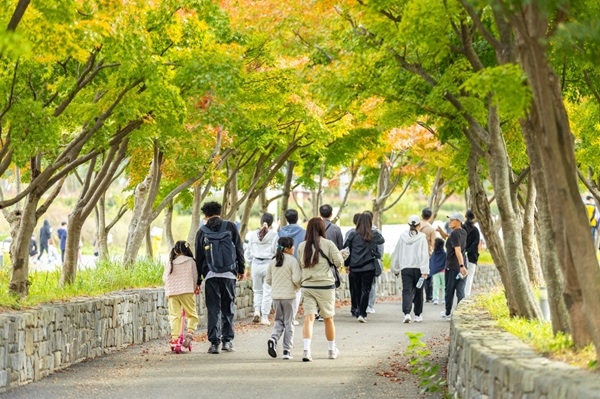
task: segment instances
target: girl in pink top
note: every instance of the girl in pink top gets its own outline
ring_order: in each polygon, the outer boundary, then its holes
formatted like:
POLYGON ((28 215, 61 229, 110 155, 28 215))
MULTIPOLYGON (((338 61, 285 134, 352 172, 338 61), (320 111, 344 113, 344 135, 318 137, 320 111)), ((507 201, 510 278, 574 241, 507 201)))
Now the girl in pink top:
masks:
POLYGON ((193 334, 199 322, 194 294, 199 294, 199 287, 197 287, 198 274, 195 261, 191 251, 189 245, 186 241, 177 241, 171 251, 168 264, 163 273, 163 281, 165 285, 165 294, 168 301, 168 306, 171 329, 171 344, 176 344, 179 336, 181 327, 182 309, 184 309, 187 319, 187 333, 182 346, 188 347, 193 338, 193 334))

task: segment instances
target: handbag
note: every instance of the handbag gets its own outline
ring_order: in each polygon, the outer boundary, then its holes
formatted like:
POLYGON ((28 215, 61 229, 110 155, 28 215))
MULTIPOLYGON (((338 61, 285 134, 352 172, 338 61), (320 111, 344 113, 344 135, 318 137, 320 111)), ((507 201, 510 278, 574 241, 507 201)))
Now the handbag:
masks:
POLYGON ((381 275, 383 270, 383 263, 381 259, 377 258, 376 257, 375 268, 375 276, 377 277, 381 275))
POLYGON ((335 288, 339 288, 341 284, 341 282, 339 272, 336 267, 331 261, 324 253, 321 249, 319 251, 322 256, 326 259, 329 265, 335 280, 335 288))

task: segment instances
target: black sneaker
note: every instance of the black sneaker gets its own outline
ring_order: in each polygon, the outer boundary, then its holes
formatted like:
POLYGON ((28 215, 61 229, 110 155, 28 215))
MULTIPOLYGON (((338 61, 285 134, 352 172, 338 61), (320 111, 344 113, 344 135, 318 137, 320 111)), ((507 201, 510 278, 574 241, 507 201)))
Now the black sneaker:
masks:
POLYGON ((212 343, 211 344, 208 351, 209 354, 219 354, 219 348, 218 344, 212 343))
POLYGON ((276 341, 272 338, 268 340, 268 353, 272 358, 276 358, 277 356, 276 345, 276 341))
POLYGON ((323 318, 319 313, 316 318, 316 320, 322 322, 325 320, 323 318))
POLYGON ((224 342, 222 346, 222 350, 228 352, 232 352, 234 351, 232 342, 230 341, 226 342, 224 342))

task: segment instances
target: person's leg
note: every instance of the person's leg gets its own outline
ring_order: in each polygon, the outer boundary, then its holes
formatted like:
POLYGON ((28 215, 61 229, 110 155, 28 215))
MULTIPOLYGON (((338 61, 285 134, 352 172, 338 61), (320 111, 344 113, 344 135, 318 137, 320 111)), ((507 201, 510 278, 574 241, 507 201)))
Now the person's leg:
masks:
POLYGON ((168 306, 169 316, 171 331, 171 336, 172 340, 178 339, 180 333, 181 325, 181 311, 182 305, 179 299, 179 296, 171 296, 168 300, 168 306))
POLYGON ((277 342, 284 333, 285 331, 285 323, 284 319, 285 315, 284 313, 285 309, 284 309, 282 300, 273 300, 273 306, 275 310, 274 326, 272 334, 271 333, 271 338, 277 342))
POLYGON ((61 263, 64 264, 65 250, 66 249, 61 249, 61 263))
POLYGON ((369 296, 368 307, 369 312, 373 313, 374 311, 374 305, 376 300, 377 288, 377 277, 375 277, 372 284, 371 289, 369 296))
POLYGON ((456 277, 459 271, 451 269, 447 269, 445 273, 446 290, 445 301, 446 315, 451 315, 454 297, 454 292, 456 288, 456 281, 457 283, 456 277))
MULTIPOLYGON (((415 316, 420 316, 422 312, 423 308, 424 292, 423 286, 420 288, 416 288, 416 282, 415 284, 415 291, 413 303, 414 303, 414 312, 415 316)), ((411 269, 413 272, 413 280, 417 282, 421 277, 421 269, 411 269)))
POLYGON ((416 284, 416 280, 414 282, 413 275, 410 268, 401 270, 402 286, 402 310, 404 315, 409 315, 411 312, 412 305, 414 297, 414 292, 416 284))
POLYGON ((425 297, 427 302, 432 302, 433 300, 433 281, 432 276, 429 275, 427 279, 425 279, 424 284, 425 297))
POLYGON ((351 314, 358 318, 358 297, 359 289, 357 289, 357 281, 355 272, 349 272, 348 277, 350 295, 351 303, 351 314))
POLYGON ((432 276, 433 284, 432 282, 433 288, 432 296, 433 302, 434 304, 438 304, 440 299, 440 286, 441 288, 440 276, 443 273, 438 273, 432 276))
POLYGON ((213 278, 205 279, 205 299, 207 311, 207 336, 209 341, 213 344, 217 344, 220 342, 221 334, 221 291, 219 287, 219 278, 213 278))
POLYGON ((195 297, 193 293, 180 295, 180 300, 184 310, 186 314, 187 324, 186 330, 189 334, 195 332, 199 322, 196 305, 195 297))
POLYGON ((324 318, 325 329, 325 333, 326 337, 329 342, 334 341, 335 341, 335 331, 334 318, 332 317, 327 317, 329 318, 324 318))
POLYGON ((257 318, 255 317, 254 321, 258 322, 260 318, 260 314, 262 305, 263 295, 263 282, 264 274, 259 264, 253 264, 251 270, 252 287, 253 291, 253 297, 254 315, 259 317, 257 318))
POLYGON ((311 352, 311 343, 313 332, 313 328, 315 316, 317 309, 317 303, 311 289, 302 289, 303 295, 304 318, 303 327, 303 361, 312 361, 311 352))
POLYGON ((265 268, 265 277, 263 280, 263 294, 261 312, 262 318, 268 320, 268 317, 271 311, 272 303, 271 291, 271 287, 266 281, 266 272, 268 269, 268 263, 265 268))
POLYGON ((477 264, 469 262, 468 263, 468 274, 466 279, 465 288, 465 296, 468 297, 471 295, 471 291, 474 278, 477 267, 477 264))
POLYGON ((227 278, 219 278, 221 281, 220 287, 221 287, 221 315, 222 342, 231 342, 234 338, 234 310, 235 300, 236 280, 227 278))
POLYGON ((294 332, 293 320, 294 318, 294 304, 295 300, 291 299, 287 300, 279 300, 279 308, 281 311, 281 318, 283 325, 283 349, 289 351, 293 348, 294 332))
POLYGON ((374 277, 374 270, 369 271, 361 272, 360 284, 361 282, 360 289, 361 291, 359 309, 359 315, 366 319, 367 315, 366 309, 368 305, 369 297, 374 277))
POLYGON ((455 286, 457 300, 457 304, 460 303, 465 296, 465 292, 466 278, 462 278, 464 279, 454 280, 456 281, 455 286))
POLYGON ((296 298, 294 304, 294 318, 296 317, 298 313, 299 307, 302 301, 302 290, 298 290, 296 294, 296 298))
POLYGON ((445 271, 438 274, 440 274, 441 275, 439 279, 441 288, 441 294, 440 296, 443 304, 444 303, 445 304, 446 283, 446 280, 445 275, 446 275, 445 271))

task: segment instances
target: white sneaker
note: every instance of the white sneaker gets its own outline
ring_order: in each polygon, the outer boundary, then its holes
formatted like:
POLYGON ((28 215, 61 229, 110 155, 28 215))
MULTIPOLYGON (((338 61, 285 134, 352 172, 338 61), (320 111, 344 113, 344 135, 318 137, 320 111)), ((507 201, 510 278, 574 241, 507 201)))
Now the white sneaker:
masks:
POLYGON ((310 351, 308 350, 304 350, 303 352, 302 361, 304 362, 308 362, 312 361, 312 357, 310 351))
POLYGON ((410 314, 406 314, 404 317, 404 318, 403 322, 406 323, 410 323, 411 319, 411 318, 410 314))
POLYGON ((293 321, 293 325, 296 326, 300 325, 299 324, 299 323, 295 318, 293 321))
POLYGON ((434 305, 438 305, 438 303, 439 303, 437 299, 434 299, 433 303, 434 305))
POLYGON ((285 350, 284 349, 282 359, 287 360, 289 359, 293 359, 293 357, 291 353, 291 351, 285 350))
POLYGON ((414 321, 415 322, 422 322, 423 320, 423 319, 421 315, 417 316, 415 316, 414 321))
POLYGON ((375 313, 375 309, 372 307, 368 306, 366 310, 366 312, 371 314, 375 313))
POLYGON ((447 315, 445 310, 444 309, 441 313, 441 315, 442 319, 447 320, 451 320, 451 315, 447 315))
POLYGON ((262 325, 268 325, 266 326, 270 325, 270 322, 268 318, 261 318, 260 323, 262 325))
POLYGON ((333 350, 329 350, 328 353, 328 358, 334 360, 332 359, 336 359, 339 354, 339 351, 337 347, 333 350))
POLYGON ((365 323, 368 321, 362 316, 360 316, 356 319, 361 323, 365 323))

